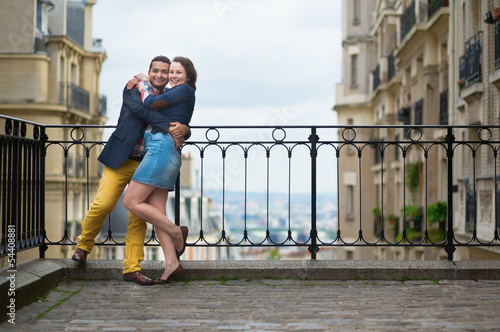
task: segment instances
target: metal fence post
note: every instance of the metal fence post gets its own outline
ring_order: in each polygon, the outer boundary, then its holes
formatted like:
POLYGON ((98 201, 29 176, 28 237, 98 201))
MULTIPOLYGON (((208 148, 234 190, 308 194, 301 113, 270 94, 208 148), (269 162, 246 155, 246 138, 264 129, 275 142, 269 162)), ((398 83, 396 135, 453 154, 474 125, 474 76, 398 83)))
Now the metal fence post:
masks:
POLYGON ((455 247, 453 243, 454 238, 453 223, 453 162, 453 142, 456 140, 453 134, 452 127, 447 127, 447 134, 445 140, 447 143, 447 202, 447 215, 448 219, 447 232, 447 243, 445 249, 448 255, 448 260, 453 262, 453 252, 455 251, 455 247))
POLYGON ((41 238, 41 244, 39 248, 39 258, 45 258, 45 253, 48 249, 48 246, 45 242, 46 237, 45 218, 45 189, 46 167, 46 146, 48 139, 48 135, 46 134, 46 130, 44 126, 40 126, 40 143, 36 145, 39 147, 38 156, 40 164, 40 171, 39 176, 40 180, 37 190, 40 196, 39 202, 40 206, 38 207, 40 222, 39 228, 41 232, 39 235, 41 238))
POLYGON ((310 232, 311 244, 308 249, 310 251, 312 260, 316 260, 316 254, 319 250, 317 243, 317 233, 316 216, 317 208, 316 204, 317 202, 316 198, 317 190, 316 186, 317 176, 316 172, 317 168, 316 164, 317 162, 317 143, 319 139, 316 133, 316 128, 311 126, 311 135, 309 136, 309 140, 311 143, 311 230, 310 232))
POLYGON ((180 226, 180 173, 179 173, 176 179, 175 186, 175 191, 174 189, 175 194, 174 201, 175 209, 175 225, 180 226))

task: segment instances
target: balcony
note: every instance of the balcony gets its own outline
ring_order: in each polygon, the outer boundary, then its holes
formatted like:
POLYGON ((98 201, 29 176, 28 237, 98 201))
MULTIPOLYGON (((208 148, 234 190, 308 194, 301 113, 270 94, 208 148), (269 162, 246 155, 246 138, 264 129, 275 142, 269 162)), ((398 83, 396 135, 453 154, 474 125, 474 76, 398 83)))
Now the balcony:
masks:
POLYGON ((459 58, 459 74, 460 84, 461 88, 466 88, 474 83, 482 81, 481 68, 481 55, 482 51, 481 42, 481 33, 483 32, 478 32, 465 43, 464 51, 464 55, 459 58))
POLYGON ((86 112, 89 112, 90 106, 90 93, 87 91, 79 87, 72 83, 64 82, 60 82, 60 104, 69 106, 74 107, 86 112))
POLYGON ((404 11, 400 19, 401 33, 401 38, 400 36, 401 41, 403 41, 410 30, 416 25, 417 21, 415 9, 415 1, 413 0, 404 11))
POLYGON ((431 18, 440 8, 448 6, 448 0, 428 0, 428 17, 431 18))

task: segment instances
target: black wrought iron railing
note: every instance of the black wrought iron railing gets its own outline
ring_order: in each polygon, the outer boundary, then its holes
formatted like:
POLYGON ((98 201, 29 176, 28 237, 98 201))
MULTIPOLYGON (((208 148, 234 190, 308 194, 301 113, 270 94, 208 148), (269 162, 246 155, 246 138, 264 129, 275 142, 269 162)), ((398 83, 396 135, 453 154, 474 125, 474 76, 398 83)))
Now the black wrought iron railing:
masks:
POLYGON ((461 86, 464 87, 468 86, 474 83, 482 81, 481 66, 481 55, 482 51, 481 40, 481 36, 482 32, 480 31, 468 40, 465 44, 465 49, 464 54, 459 60, 459 75, 461 86))
POLYGON ((9 256, 9 267, 15 267, 16 252, 21 250, 39 247, 46 248, 45 241, 45 146, 46 137, 43 125, 15 119, 4 118, 2 122, 2 133, 0 137, 0 214, 2 219, 1 232, 0 257, 9 256))
POLYGON ((415 1, 412 1, 407 7, 404 11, 400 18, 401 34, 401 40, 404 40, 406 36, 413 26, 415 26, 416 22, 415 1))
POLYGON ((495 47, 494 62, 495 70, 496 70, 500 69, 500 22, 496 21, 498 22, 495 22, 495 28, 494 37, 495 47))
POLYGON ((59 100, 60 104, 66 105, 78 108, 87 112, 89 111, 90 107, 90 93, 84 89, 81 88, 72 83, 64 82, 60 82, 60 95, 59 100))
POLYGON ((428 18, 431 18, 439 9, 443 7, 448 6, 448 0, 428 0, 428 18))
MULTIPOLYGON (((181 218, 179 207, 183 189, 175 188, 175 224, 191 223, 190 235, 197 238, 186 245, 194 247, 288 247, 308 249, 313 260, 321 248, 354 246, 389 247, 443 247, 451 261, 456 247, 485 247, 500 246, 498 208, 498 157, 500 126, 413 126, 246 126, 192 127, 192 136, 182 147, 183 155, 190 155, 196 170, 191 188, 200 197, 210 197, 212 212, 219 218, 211 219, 206 212, 206 200, 199 200, 200 219, 195 222, 181 218), (380 217, 375 230, 369 201, 379 204, 380 217), (359 180, 344 184, 343 172, 350 172, 359 180), (430 208, 439 206, 444 217, 436 221, 430 208), (377 130, 395 133, 390 137, 372 138, 377 130), (205 231, 215 221, 215 237, 208 238, 205 231), (324 213, 325 202, 333 203, 336 213, 324 213), (399 215, 396 227, 391 225, 393 212, 399 215), (470 210, 479 200, 480 194, 483 207, 470 210), (351 188, 351 195, 341 195, 346 186, 351 188), (376 166, 373 159, 374 149, 378 155, 376 166), (257 192, 261 195, 257 203, 253 198, 257 192), (491 160, 489 164, 480 164, 480 160, 491 160), (367 173, 365 160, 372 166, 367 173)), ((42 258, 48 246, 68 246, 76 244, 76 224, 91 202, 100 176, 97 157, 105 141, 92 138, 95 133, 114 126, 70 125, 44 125, 0 116, 1 179, 0 210, 2 216, 0 257, 9 255, 12 246, 19 250, 39 247, 42 258), (78 204, 83 211, 75 212, 78 204)), ((101 246, 124 246, 124 241, 115 238, 113 226, 110 221, 107 238, 96 245, 101 246)), ((153 234, 147 245, 159 245, 153 234)))

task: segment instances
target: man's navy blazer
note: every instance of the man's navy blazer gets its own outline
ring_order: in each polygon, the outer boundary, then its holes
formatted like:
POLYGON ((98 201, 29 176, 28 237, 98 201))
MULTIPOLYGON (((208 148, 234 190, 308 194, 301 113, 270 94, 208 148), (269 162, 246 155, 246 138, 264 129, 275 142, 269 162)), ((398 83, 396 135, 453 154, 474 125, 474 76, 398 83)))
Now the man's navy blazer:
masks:
MULTIPOLYGON (((120 114, 115 131, 112 134, 105 146, 98 159, 102 163, 107 166, 112 168, 116 168, 123 164, 132 152, 134 148, 142 139, 145 130, 148 124, 149 124, 165 133, 170 126, 170 121, 163 115, 159 112, 143 108, 141 110, 133 109, 122 103, 120 114)), ((142 99, 139 90, 135 87, 129 90, 125 87, 123 92, 124 100, 126 95, 127 96, 142 104, 142 99)))

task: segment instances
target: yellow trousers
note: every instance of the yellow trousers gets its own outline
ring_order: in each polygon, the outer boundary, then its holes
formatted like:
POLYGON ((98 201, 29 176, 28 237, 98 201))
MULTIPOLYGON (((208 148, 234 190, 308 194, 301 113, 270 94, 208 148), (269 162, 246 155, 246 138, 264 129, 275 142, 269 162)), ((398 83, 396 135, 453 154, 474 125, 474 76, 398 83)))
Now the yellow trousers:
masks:
MULTIPOLYGON (((129 182, 140 162, 127 159, 121 166, 115 169, 105 166, 103 172, 99 185, 97 196, 93 202, 85 218, 82 228, 82 233, 78 238, 78 248, 86 251, 90 253, 95 244, 95 239, 102 228, 106 217, 112 212, 125 188, 129 182)), ((126 236, 126 255, 123 264, 123 274, 141 270, 141 262, 144 258, 144 243, 146 231, 146 222, 133 214, 129 212, 129 218, 126 236)))

